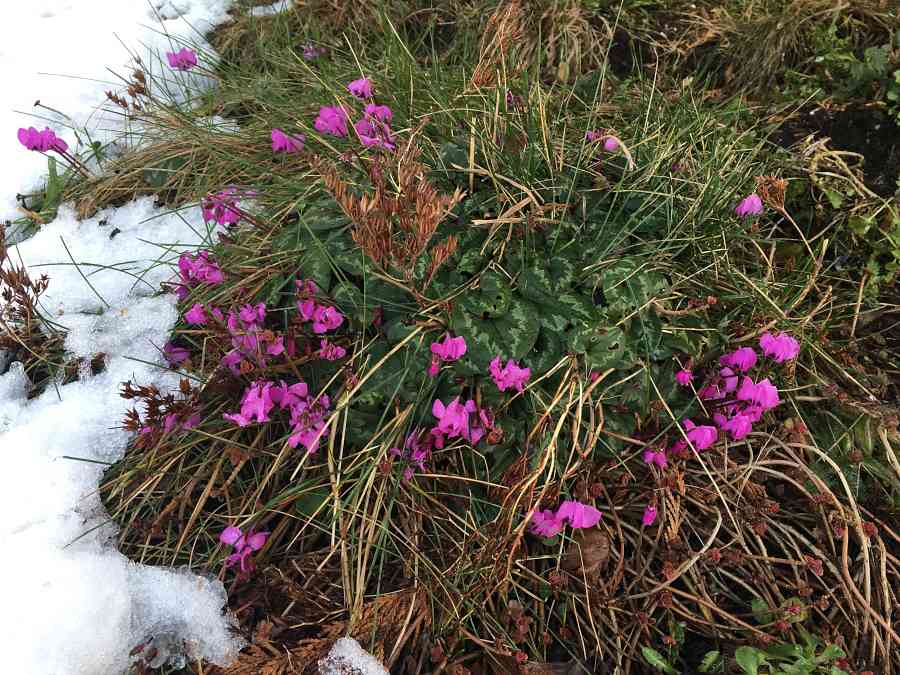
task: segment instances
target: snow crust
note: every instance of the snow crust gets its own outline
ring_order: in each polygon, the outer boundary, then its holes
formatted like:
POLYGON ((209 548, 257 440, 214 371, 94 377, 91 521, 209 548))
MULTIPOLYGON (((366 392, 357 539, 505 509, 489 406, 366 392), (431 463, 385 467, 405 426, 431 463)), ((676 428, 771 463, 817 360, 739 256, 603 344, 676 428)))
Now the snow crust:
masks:
POLYGON ((0 154, 5 160, 0 166, 0 221, 18 217, 16 195, 39 188, 47 171, 47 159, 39 153, 26 151, 19 143, 15 132, 21 127, 51 128, 73 148, 77 146, 74 129, 88 128, 89 136, 81 135, 82 141, 108 143, 122 131, 122 117, 115 111, 97 110, 106 102, 105 90, 124 90, 122 76, 128 77, 134 66, 133 56, 138 56, 151 72, 162 79, 166 89, 174 93, 203 79, 192 73, 172 73, 164 64, 164 52, 177 50, 185 43, 204 44, 202 36, 227 18, 231 0, 6 0, 0 11, 0 79, 3 83, 3 95, 0 99, 0 154), (35 105, 37 101, 57 112, 35 105))
POLYGON ((362 648, 357 641, 349 637, 345 637, 337 640, 327 656, 318 662, 320 675, 390 675, 382 663, 371 654, 362 648))
POLYGON ((252 16, 256 17, 269 16, 288 11, 293 5, 293 0, 279 0, 268 5, 260 5, 250 8, 249 13, 252 16))
POLYGON ((155 365, 161 362, 159 347, 164 343, 177 317, 174 296, 159 293, 160 283, 172 277, 171 261, 187 246, 194 247, 213 237, 197 208, 181 213, 165 213, 148 196, 79 222, 70 208, 62 208, 58 218, 12 250, 11 259, 23 261, 34 276, 46 271, 51 283, 44 297, 44 312, 68 331, 64 345, 71 354, 90 358, 99 352, 106 353, 106 371, 63 386, 49 387, 32 401, 25 400, 29 384, 20 364, 14 362, 0 378, 0 455, 5 463, 0 476, 0 532, 8 553, 0 558, 0 571, 7 608, 16 616, 0 634, 5 672, 27 675, 114 675, 127 669, 131 649, 142 644, 157 648, 159 662, 184 654, 224 665, 235 657, 242 641, 232 634, 233 619, 222 612, 227 600, 222 584, 184 571, 136 565, 117 552, 109 537, 115 533, 95 491, 106 467, 123 455, 129 435, 118 427, 129 404, 118 395, 120 382, 130 379, 168 389, 177 385, 178 376, 155 365))

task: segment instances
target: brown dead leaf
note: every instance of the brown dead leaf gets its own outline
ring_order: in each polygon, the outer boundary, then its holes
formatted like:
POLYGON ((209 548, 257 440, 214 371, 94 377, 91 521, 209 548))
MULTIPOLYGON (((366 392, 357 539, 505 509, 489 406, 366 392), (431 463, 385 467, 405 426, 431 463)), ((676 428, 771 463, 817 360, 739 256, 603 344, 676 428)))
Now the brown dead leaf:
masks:
POLYGON ((596 528, 577 530, 574 537, 575 541, 569 546, 562 561, 562 567, 576 576, 590 578, 598 576, 605 568, 610 554, 610 541, 606 534, 596 528))
POLYGON ((224 451, 232 466, 236 467, 247 461, 249 458, 249 453, 235 446, 227 446, 224 451))

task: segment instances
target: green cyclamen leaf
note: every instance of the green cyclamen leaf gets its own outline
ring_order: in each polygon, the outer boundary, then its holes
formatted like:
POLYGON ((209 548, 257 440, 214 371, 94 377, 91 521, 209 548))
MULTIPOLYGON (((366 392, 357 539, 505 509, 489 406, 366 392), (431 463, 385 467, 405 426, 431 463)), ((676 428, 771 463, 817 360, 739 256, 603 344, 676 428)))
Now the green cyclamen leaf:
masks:
POLYGON ((643 656, 650 665, 658 670, 668 673, 676 674, 678 671, 666 661, 666 659, 657 651, 649 647, 643 646, 641 649, 643 656))
POLYGON ((767 663, 767 661, 764 653, 755 648, 747 646, 742 646, 737 649, 735 653, 735 660, 742 669, 746 675, 758 675, 758 671, 760 666, 767 663))

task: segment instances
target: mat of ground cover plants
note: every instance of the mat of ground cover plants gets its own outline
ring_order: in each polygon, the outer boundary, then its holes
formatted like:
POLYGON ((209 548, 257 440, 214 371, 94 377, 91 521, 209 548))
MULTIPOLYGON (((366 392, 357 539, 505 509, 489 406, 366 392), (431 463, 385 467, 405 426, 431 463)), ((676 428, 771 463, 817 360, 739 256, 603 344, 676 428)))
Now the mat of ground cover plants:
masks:
POLYGON ((900 205, 896 166, 900 112, 900 5, 876 0, 846 6, 820 2, 669 1, 401 2, 354 7, 325 0, 268 4, 219 0, 106 3, 49 1, 0 9, 0 68, 10 83, 0 201, 3 220, 0 450, 7 460, 0 487, 7 551, 0 572, 12 622, 2 633, 3 671, 18 673, 640 673, 893 673, 900 669, 898 456, 900 205))

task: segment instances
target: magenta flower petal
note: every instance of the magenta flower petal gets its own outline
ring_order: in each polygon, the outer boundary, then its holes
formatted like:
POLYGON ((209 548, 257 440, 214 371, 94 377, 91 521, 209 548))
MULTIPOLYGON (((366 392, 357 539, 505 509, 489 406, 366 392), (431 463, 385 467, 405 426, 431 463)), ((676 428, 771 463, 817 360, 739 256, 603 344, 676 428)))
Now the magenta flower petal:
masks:
POLYGON ((190 69, 196 66, 198 62, 196 53, 185 46, 177 52, 167 52, 166 55, 169 64, 173 69, 185 71, 190 69))
POLYGON ((573 500, 567 500, 562 502, 556 513, 557 518, 563 520, 567 520, 572 527, 577 529, 594 527, 600 521, 602 514, 599 510, 592 506, 573 500))
POLYGON ((703 450, 711 446, 717 439, 718 435, 718 431, 714 426, 702 425, 695 425, 689 420, 684 420, 684 426, 687 431, 686 435, 688 439, 698 451, 703 450))
POLYGON ((207 323, 207 319, 203 305, 199 303, 195 303, 185 314, 184 317, 186 322, 191 325, 203 325, 207 323))
POLYGON ((271 143, 272 151, 276 153, 295 153, 300 151, 304 148, 305 136, 301 134, 294 136, 290 136, 284 133, 281 129, 273 128, 271 132, 271 143))
POLYGON ((658 512, 657 507, 652 505, 648 505, 645 509, 642 518, 642 522, 643 526, 648 527, 652 526, 655 522, 657 518, 658 512))
POLYGON ((692 372, 686 369, 682 369, 677 372, 675 378, 677 383, 682 386, 687 386, 693 380, 693 376, 692 372))
POLYGON ((467 351, 467 347, 464 337, 459 337, 451 338, 448 333, 441 342, 435 342, 430 345, 430 352, 444 362, 451 362, 457 360, 463 356, 467 351))
POLYGON ((800 348, 798 341, 791 336, 785 333, 779 333, 776 337, 767 332, 760 339, 759 343, 764 355, 771 358, 777 363, 782 363, 788 360, 792 360, 799 354, 800 348))
POLYGON ((340 106, 322 106, 314 123, 314 127, 317 131, 338 137, 346 137, 348 132, 347 127, 348 115, 340 106))
POLYGON ((170 341, 164 345, 163 354, 170 365, 174 366, 184 362, 190 357, 190 350, 185 348, 176 346, 170 341))
POLYGON ((739 202, 735 209, 736 216, 743 217, 758 215, 763 212, 763 204, 761 198, 754 193, 752 193, 739 202))
POLYGON ((265 544, 270 533, 268 532, 256 532, 254 533, 249 533, 246 540, 247 546, 254 551, 259 551, 265 544))
POLYGON ((243 535, 241 529, 235 526, 228 526, 221 533, 219 539, 221 543, 234 546, 243 535))
POLYGON ((535 511, 530 522, 530 531, 535 535, 547 538, 551 538, 557 535, 562 529, 563 523, 552 510, 545 510, 543 511, 535 511))
POLYGON ((729 367, 745 372, 755 366, 757 359, 757 354, 751 347, 743 347, 720 357, 720 364, 729 367))
POLYGON ((364 109, 364 114, 368 117, 373 117, 378 120, 384 122, 390 122, 393 114, 391 108, 385 105, 377 105, 369 102, 364 109))
POLYGON ((350 82, 347 86, 348 91, 354 96, 361 99, 370 98, 373 96, 373 82, 368 78, 364 77, 350 82))
POLYGON ((501 358, 498 354, 489 364, 489 371, 496 385, 501 392, 510 388, 514 388, 521 393, 524 389, 524 385, 530 377, 531 373, 530 368, 521 368, 514 360, 509 359, 506 365, 501 367, 501 358))

